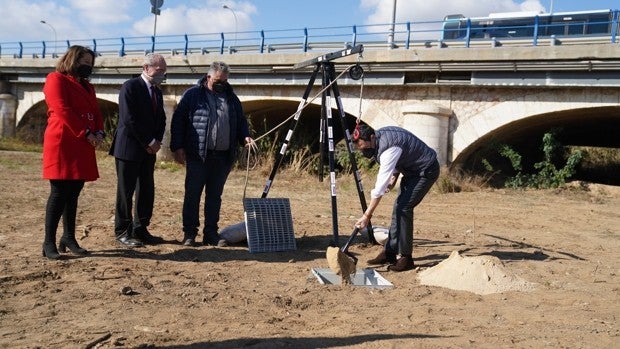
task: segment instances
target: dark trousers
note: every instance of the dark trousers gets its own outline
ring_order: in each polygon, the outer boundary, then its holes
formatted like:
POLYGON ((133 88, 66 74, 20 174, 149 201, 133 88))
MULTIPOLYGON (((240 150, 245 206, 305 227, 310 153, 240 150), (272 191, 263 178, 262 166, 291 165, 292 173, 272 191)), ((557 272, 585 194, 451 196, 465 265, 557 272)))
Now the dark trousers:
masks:
POLYGON ((200 202, 203 191, 205 192, 204 213, 203 241, 210 243, 216 243, 219 239, 217 234, 220 215, 221 199, 225 183, 230 172, 232 165, 227 151, 208 154, 204 162, 200 159, 187 159, 186 164, 185 190, 182 217, 183 223, 184 238, 195 238, 200 224, 199 217, 200 202))
POLYGON ((143 161, 129 161, 116 158, 115 162, 117 177, 117 187, 115 211, 115 233, 117 237, 126 233, 131 237, 135 237, 133 231, 142 228, 146 228, 150 223, 153 211, 154 199, 154 168, 156 159, 155 155, 148 155, 143 161), (134 193, 135 195, 135 207, 133 204, 134 193))
POLYGON ((421 174, 404 176, 401 180, 400 187, 400 192, 394 204, 393 209, 391 223, 385 248, 386 252, 393 254, 400 254, 404 256, 412 256, 413 246, 413 235, 414 207, 419 204, 438 178, 440 170, 438 162, 436 161, 426 169, 421 174))
POLYGON ((45 243, 51 244, 55 244, 56 240, 56 233, 61 217, 63 220, 63 235, 70 236, 74 236, 75 232, 77 210, 78 200, 80 193, 83 188, 85 181, 81 180, 50 180, 51 188, 46 207, 45 224, 45 243))

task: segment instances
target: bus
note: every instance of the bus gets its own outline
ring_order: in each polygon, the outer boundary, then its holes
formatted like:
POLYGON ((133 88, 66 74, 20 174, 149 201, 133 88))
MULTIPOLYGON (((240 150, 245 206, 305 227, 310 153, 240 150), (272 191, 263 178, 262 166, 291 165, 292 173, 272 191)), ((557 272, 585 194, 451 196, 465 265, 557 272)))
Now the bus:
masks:
POLYGON ((549 37, 592 36, 612 35, 612 31, 618 29, 618 10, 605 9, 605 10, 554 13, 543 13, 521 12, 491 14, 487 17, 467 18, 460 14, 445 16, 443 23, 442 39, 447 40, 507 38, 540 38, 549 37))

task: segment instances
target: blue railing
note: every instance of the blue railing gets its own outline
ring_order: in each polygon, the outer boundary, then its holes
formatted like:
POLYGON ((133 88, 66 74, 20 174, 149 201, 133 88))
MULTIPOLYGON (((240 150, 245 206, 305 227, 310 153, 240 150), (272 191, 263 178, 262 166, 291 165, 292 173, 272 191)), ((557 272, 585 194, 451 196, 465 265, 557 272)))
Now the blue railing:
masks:
MULTIPOLYGON (((0 58, 43 58, 59 56, 71 45, 79 45, 88 46, 100 55, 126 56, 157 52, 184 55, 217 53, 225 54, 323 51, 343 48, 363 44, 366 49, 410 49, 414 47, 466 47, 485 45, 493 47, 510 45, 537 46, 544 39, 552 45, 560 42, 571 43, 585 43, 598 42, 617 43, 619 12, 614 10, 608 22, 602 22, 609 27, 608 32, 595 35, 554 35, 546 36, 538 34, 548 32, 544 29, 553 26, 540 24, 537 17, 532 17, 532 23, 521 27, 531 30, 532 35, 517 37, 501 37, 475 38, 471 35, 476 30, 469 19, 463 19, 464 26, 455 30, 465 34, 453 39, 446 39, 446 34, 455 29, 448 29, 446 21, 408 22, 395 23, 393 34, 391 30, 391 23, 383 24, 272 30, 166 35, 87 39, 70 39, 59 41, 36 41, 0 42, 0 58)), ((486 30, 500 29, 489 25, 486 30)))

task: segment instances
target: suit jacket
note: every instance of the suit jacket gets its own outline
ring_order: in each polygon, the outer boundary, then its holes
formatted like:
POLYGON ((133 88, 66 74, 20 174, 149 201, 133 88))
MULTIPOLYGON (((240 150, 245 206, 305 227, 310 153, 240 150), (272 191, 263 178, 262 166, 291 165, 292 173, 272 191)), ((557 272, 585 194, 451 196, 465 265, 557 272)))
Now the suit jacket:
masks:
POLYGON ((47 124, 44 135, 43 152, 43 178, 58 180, 78 180, 93 181, 99 177, 96 160, 95 149, 86 139, 87 132, 103 132, 103 117, 98 104, 93 86, 87 81, 80 81, 72 76, 53 71, 47 77, 43 90, 48 110, 47 124))
POLYGON ((164 134, 166 122, 166 116, 164 111, 162 93, 160 89, 156 87, 157 107, 154 111, 148 87, 146 83, 140 75, 127 81, 122 86, 119 95, 119 118, 113 141, 109 153, 119 159, 133 161, 140 161, 149 155, 146 150, 150 143, 155 139, 161 142, 164 134))

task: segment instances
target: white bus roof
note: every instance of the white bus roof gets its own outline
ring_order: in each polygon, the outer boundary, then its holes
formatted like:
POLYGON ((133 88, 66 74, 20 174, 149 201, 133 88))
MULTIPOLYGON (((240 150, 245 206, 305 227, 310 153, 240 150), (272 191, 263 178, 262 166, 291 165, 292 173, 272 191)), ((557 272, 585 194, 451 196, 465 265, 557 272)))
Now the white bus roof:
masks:
POLYGON ((515 12, 495 13, 490 13, 488 17, 473 17, 470 19, 498 18, 517 18, 532 17, 537 15, 542 16, 549 16, 551 15, 556 16, 571 15, 582 14, 603 13, 613 11, 610 9, 601 9, 599 10, 576 11, 566 12, 561 12, 547 13, 532 11, 515 12))
POLYGON ((487 18, 504 18, 523 17, 532 17, 538 15, 543 14, 543 12, 529 11, 525 11, 521 12, 516 12, 494 13, 490 13, 487 18))

